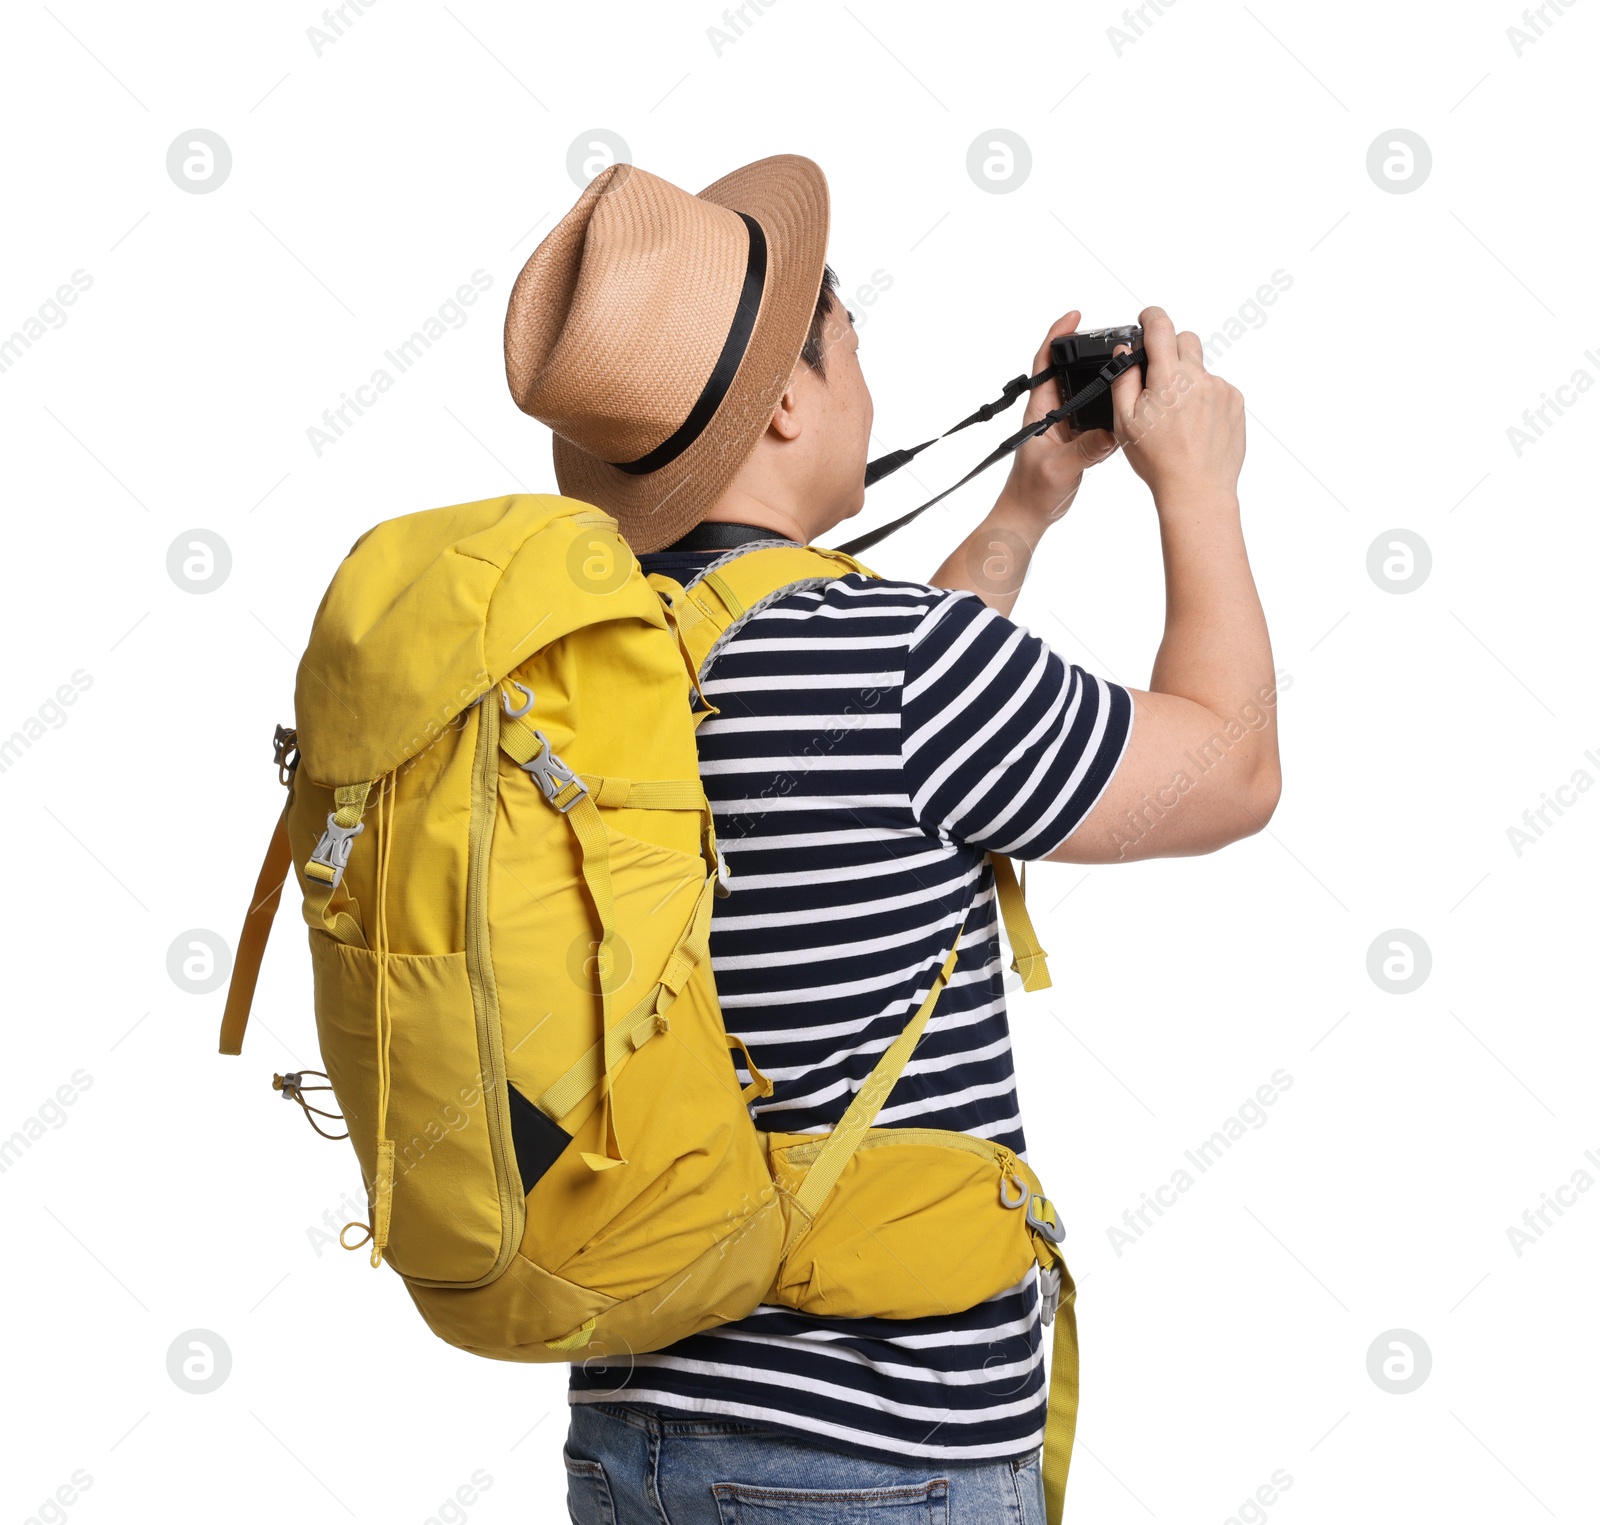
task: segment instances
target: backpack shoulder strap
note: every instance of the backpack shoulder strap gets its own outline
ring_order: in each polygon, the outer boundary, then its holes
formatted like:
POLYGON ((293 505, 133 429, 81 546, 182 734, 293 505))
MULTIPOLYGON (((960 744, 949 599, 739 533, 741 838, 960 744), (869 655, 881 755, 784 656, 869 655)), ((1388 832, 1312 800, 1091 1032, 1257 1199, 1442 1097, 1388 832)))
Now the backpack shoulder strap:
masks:
POLYGON ((803 587, 820 585, 851 573, 872 577, 877 575, 846 553, 817 547, 759 543, 732 551, 685 585, 660 574, 651 574, 649 580, 666 602, 697 678, 731 631, 764 604, 803 587))
POLYGON ((784 1250, 785 1255, 804 1236, 904 1070, 957 963, 963 925, 957 926, 948 957, 932 978, 928 992, 900 1034, 884 1052, 858 1090, 838 1124, 824 1136, 825 1140, 798 1193, 791 1199, 791 1212, 784 1250))
MULTIPOLYGON (((735 550, 685 585, 656 573, 648 579, 667 602, 697 684, 711 658, 737 626, 760 607, 796 589, 821 584, 853 572, 873 579, 878 575, 844 552, 817 547, 759 543, 735 550)), ((1009 859, 991 853, 998 901, 1014 954, 1012 968, 1021 975, 1026 993, 1050 986, 1046 962, 1009 859)))
POLYGON ((1045 951, 1040 944, 1025 902, 1026 864, 1023 869, 1024 883, 1020 885, 1009 858, 999 853, 990 853, 999 907, 1013 951, 1012 970, 1020 975, 1024 993, 1051 987, 1045 951))

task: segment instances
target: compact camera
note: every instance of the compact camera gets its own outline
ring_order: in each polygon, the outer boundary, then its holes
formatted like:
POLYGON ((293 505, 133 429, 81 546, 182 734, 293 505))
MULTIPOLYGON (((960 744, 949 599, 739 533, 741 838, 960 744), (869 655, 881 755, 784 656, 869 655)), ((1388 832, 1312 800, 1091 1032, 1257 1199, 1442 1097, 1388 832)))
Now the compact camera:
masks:
MULTIPOLYGON (((1062 404, 1070 407, 1071 398, 1091 385, 1118 346, 1130 344, 1144 384, 1147 367, 1141 326, 1133 325, 1080 332, 1056 338, 1051 342, 1050 359, 1061 392, 1062 404)), ((1109 388, 1087 402, 1082 409, 1070 412, 1070 421, 1077 431, 1113 428, 1112 398, 1109 388)))

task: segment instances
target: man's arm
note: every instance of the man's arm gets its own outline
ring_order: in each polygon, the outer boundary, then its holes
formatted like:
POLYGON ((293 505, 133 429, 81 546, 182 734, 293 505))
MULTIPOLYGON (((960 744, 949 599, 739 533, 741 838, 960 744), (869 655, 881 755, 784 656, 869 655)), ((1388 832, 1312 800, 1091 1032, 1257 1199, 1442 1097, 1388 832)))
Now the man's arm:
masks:
POLYGON ((1136 368, 1119 377, 1112 390, 1117 433, 1132 466, 1150 487, 1159 519, 1167 590, 1165 629, 1147 692, 1132 690, 1135 715, 1125 755, 1098 802, 1050 858, 1060 862, 1105 863, 1210 852, 1261 829, 1275 809, 1281 788, 1274 671, 1267 628, 1245 552, 1236 487, 1245 447, 1244 405, 1238 390, 1206 372, 1197 335, 1177 334, 1164 311, 1150 307, 1141 316, 1149 362, 1148 384, 1142 389, 1136 368))
MULTIPOLYGON (((971 591, 1002 616, 1009 616, 1037 546, 1045 531, 1070 509, 1085 470, 1115 452, 1116 440, 1105 429, 1075 433, 1064 421, 1020 447, 1014 455, 1006 484, 990 513, 929 579, 936 588, 971 591)), ((1047 380, 1029 394, 1023 423, 1034 422, 1060 403, 1059 387, 1047 380)), ((1030 376, 1049 365, 1051 340, 1075 331, 1082 314, 1073 310, 1053 324, 1036 354, 1030 376)))

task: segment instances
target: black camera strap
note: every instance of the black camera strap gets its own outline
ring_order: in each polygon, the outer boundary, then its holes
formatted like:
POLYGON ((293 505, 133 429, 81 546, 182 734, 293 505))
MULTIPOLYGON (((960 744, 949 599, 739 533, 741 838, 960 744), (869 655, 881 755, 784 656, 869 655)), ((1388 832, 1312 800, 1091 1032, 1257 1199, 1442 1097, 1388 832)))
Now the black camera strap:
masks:
POLYGON ((939 441, 976 423, 987 422, 999 413, 1009 409, 1017 398, 1054 375, 1054 368, 1048 368, 1034 376, 1021 375, 1006 383, 999 398, 982 406, 951 428, 915 447, 893 451, 868 463, 865 474, 865 485, 869 487, 911 461, 917 455, 939 441))
MULTIPOLYGON (((839 548, 848 555, 858 555, 875 546, 1021 446, 1101 397, 1119 375, 1144 359, 1143 351, 1113 356, 1089 384, 1074 394, 1069 401, 1008 437, 968 473, 950 487, 889 524, 860 537, 839 548)), ((1021 375, 1006 383, 999 398, 984 405, 940 435, 911 448, 894 451, 867 464, 865 483, 868 487, 902 467, 933 444, 976 423, 986 422, 1010 407, 1021 396, 1057 374, 1052 366, 1034 376, 1021 375)))

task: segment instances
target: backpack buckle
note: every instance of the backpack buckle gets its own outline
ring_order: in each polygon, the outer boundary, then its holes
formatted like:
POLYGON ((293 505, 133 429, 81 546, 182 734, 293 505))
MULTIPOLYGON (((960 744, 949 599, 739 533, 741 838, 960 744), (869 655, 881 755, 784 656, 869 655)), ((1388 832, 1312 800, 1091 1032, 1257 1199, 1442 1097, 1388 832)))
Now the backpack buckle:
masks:
POLYGON ((275 727, 274 742, 274 761, 279 773, 280 783, 288 787, 299 760, 296 729, 279 724, 275 727))
POLYGON ((1062 1273, 1059 1266, 1052 1266, 1049 1270, 1040 1272, 1041 1320, 1046 1325, 1050 1324, 1058 1312, 1062 1283, 1062 1273))
POLYGON ((534 757, 519 765, 538 785, 546 800, 564 814, 568 813, 589 791, 572 769, 553 752, 547 737, 541 730, 535 730, 533 734, 541 746, 534 757))
POLYGON ((1026 1214, 1027 1225, 1056 1246, 1064 1240, 1064 1231, 1054 1205, 1041 1196, 1034 1194, 1028 1200, 1026 1214), (1039 1207, 1048 1213, 1048 1218, 1040 1217, 1039 1207))
POLYGON ((334 889, 338 887, 348 863, 353 839, 364 830, 364 822, 359 822, 349 827, 338 825, 335 814, 330 813, 327 818, 327 826, 311 855, 306 868, 307 876, 334 889))

